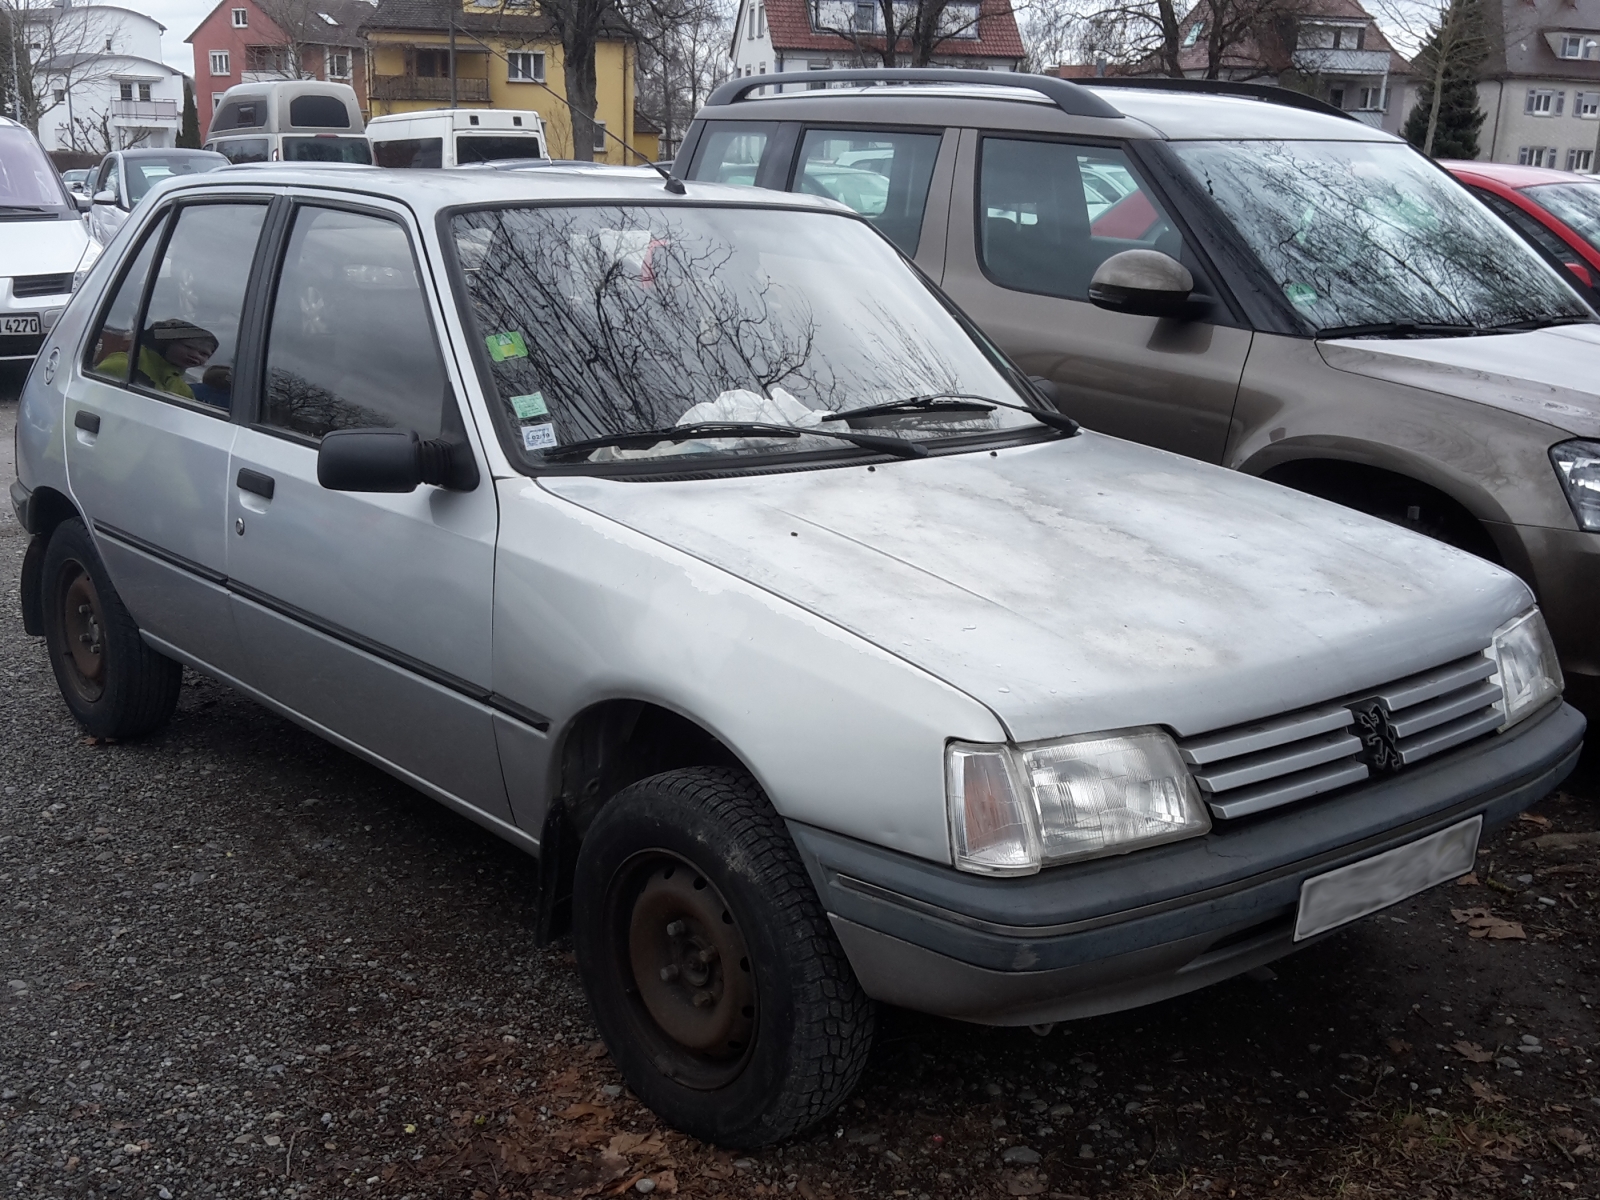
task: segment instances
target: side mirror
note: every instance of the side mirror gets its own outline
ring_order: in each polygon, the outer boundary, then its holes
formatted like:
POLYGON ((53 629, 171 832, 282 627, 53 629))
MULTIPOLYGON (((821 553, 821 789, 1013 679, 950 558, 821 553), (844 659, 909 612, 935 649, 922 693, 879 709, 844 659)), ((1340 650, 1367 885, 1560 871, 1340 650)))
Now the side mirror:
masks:
POLYGON ((81 213, 88 213, 92 208, 92 201, 90 197, 80 191, 72 193, 72 199, 77 209, 81 213))
POLYGON ((1089 298, 1095 305, 1109 310, 1156 317, 1177 317, 1185 314, 1194 285, 1194 278, 1187 268, 1167 254, 1152 250, 1134 249, 1121 252, 1106 259, 1095 272, 1089 287, 1089 298))
POLYGON ((332 431, 323 437, 318 452, 317 469, 318 483, 329 490, 384 493, 412 493, 421 483, 461 491, 474 490, 479 478, 475 462, 467 446, 442 439, 420 439, 414 431, 369 428, 332 431))
POLYGON ((116 205, 118 200, 116 193, 110 189, 106 189, 95 193, 92 200, 92 204, 116 205))

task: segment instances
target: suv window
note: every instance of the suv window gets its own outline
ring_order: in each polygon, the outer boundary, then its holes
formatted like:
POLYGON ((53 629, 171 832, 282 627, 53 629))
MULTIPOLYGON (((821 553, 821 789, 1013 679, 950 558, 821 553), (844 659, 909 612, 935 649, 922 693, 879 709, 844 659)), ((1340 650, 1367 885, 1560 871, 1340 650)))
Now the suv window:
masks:
POLYGON ((92 374, 123 383, 127 381, 131 347, 139 309, 164 222, 158 220, 146 235, 142 246, 132 261, 103 317, 85 361, 85 369, 92 374))
POLYGON ((276 294, 266 354, 266 384, 261 424, 316 438, 332 430, 355 427, 410 428, 426 439, 440 433, 447 383, 407 234, 399 224, 379 216, 305 206, 296 214, 276 294))
POLYGON ((744 122, 727 122, 708 125, 700 141, 688 179, 754 186, 760 164, 775 131, 775 125, 744 122))
MULTIPOLYGON (((140 332, 131 372, 132 384, 169 398, 199 402, 225 410, 230 406, 232 371, 245 292, 256 243, 264 221, 265 204, 197 204, 180 208, 157 269, 145 310, 138 326, 140 332)), ((109 371, 113 360, 107 359, 100 365, 109 371)))
POLYGON ((1156 249, 1181 259, 1182 239, 1154 197, 1143 187, 1124 153, 1113 148, 1032 140, 985 138, 982 144, 979 187, 979 243, 983 265, 991 278, 1004 287, 1085 301, 1093 274, 1109 256, 1133 248, 1156 249))
POLYGON ((811 129, 803 137, 797 173, 790 190, 830 197, 864 215, 908 256, 916 253, 932 174, 942 139, 941 133, 881 132, 811 129))
POLYGON ((104 165, 100 181, 96 186, 96 193, 108 190, 120 199, 118 160, 114 158, 109 158, 104 165))
POLYGON ((270 145, 268 138, 263 138, 227 139, 212 144, 207 147, 222 154, 233 164, 264 162, 269 161, 270 145))
POLYGON ((376 165, 387 168, 440 168, 442 164, 442 138, 401 139, 372 143, 372 153, 376 165))

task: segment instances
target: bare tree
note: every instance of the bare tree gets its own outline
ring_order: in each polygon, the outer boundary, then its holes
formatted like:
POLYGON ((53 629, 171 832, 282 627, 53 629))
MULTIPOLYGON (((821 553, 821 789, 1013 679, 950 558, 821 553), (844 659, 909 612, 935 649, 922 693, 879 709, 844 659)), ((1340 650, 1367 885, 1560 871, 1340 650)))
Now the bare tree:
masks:
POLYGON ((79 115, 72 110, 75 103, 96 85, 109 84, 114 74, 111 58, 117 53, 116 34, 93 8, 61 8, 36 0, 7 0, 8 29, 12 36, 10 69, 13 110, 37 136, 41 119, 59 108, 66 109, 64 125, 75 149, 94 149, 76 145, 79 115))
POLYGON ((909 66, 928 67, 937 53, 951 40, 976 35, 981 17, 981 0, 859 0, 808 0, 814 10, 814 26, 818 31, 833 34, 851 43, 862 63, 875 58, 884 67, 909 66))
POLYGON ((1286 24, 1302 9, 1302 0, 1199 0, 1186 11, 1180 11, 1173 0, 1115 0, 1084 15, 1086 45, 1120 69, 1118 73, 1157 74, 1181 78, 1192 70, 1207 79, 1221 78, 1225 69, 1234 78, 1276 75, 1281 68, 1272 60, 1293 49, 1280 46, 1286 24), (1248 48, 1254 51, 1247 57, 1240 54, 1248 48))
POLYGON ((706 95, 730 73, 727 49, 733 14, 726 0, 625 0, 625 13, 639 40, 636 73, 637 108, 662 129, 662 155, 670 157, 706 95))

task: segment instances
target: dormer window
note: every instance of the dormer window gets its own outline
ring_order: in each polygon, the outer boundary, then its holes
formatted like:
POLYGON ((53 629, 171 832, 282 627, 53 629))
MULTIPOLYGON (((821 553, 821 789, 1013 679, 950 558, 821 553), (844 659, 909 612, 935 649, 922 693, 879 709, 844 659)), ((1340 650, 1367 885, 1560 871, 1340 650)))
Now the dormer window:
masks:
POLYGON ((1559 40, 1558 54, 1562 59, 1577 60, 1589 60, 1600 56, 1600 41, 1591 35, 1573 34, 1562 34, 1559 40))
POLYGON ((1182 44, 1186 48, 1195 45, 1204 32, 1204 21, 1196 23, 1190 27, 1186 34, 1182 44))

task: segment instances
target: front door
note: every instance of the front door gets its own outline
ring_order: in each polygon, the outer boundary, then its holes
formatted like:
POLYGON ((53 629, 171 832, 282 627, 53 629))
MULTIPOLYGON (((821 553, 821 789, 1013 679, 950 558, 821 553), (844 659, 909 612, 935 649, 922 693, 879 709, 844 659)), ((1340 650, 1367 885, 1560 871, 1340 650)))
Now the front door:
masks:
POLYGON ((1091 429, 1220 463, 1251 335, 1232 323, 1220 301, 1212 305, 1213 318, 1197 320, 1158 319, 1100 309, 1088 301, 1088 286, 1098 266, 1114 253, 1135 248, 1161 250, 1188 266, 1202 295, 1217 296, 1199 261, 1128 155, 1115 146, 966 130, 958 154, 943 285, 946 292, 1029 374, 1049 378, 1059 386, 1063 409, 1091 429))
POLYGON ((363 750, 403 777, 496 818, 511 820, 500 772, 491 717, 491 613, 497 504, 487 476, 470 492, 423 485, 409 494, 335 492, 317 483, 318 446, 323 434, 340 428, 383 427, 467 441, 404 214, 305 200, 291 214, 265 332, 259 410, 238 432, 227 474, 229 585, 251 685, 324 732, 363 750))
POLYGON ((66 456, 69 482, 115 585, 140 628, 172 652, 225 675, 234 672, 236 644, 225 589, 228 458, 237 427, 230 422, 231 376, 255 249, 268 208, 263 201, 190 203, 170 209, 150 225, 93 330, 84 357, 68 383, 66 456))

